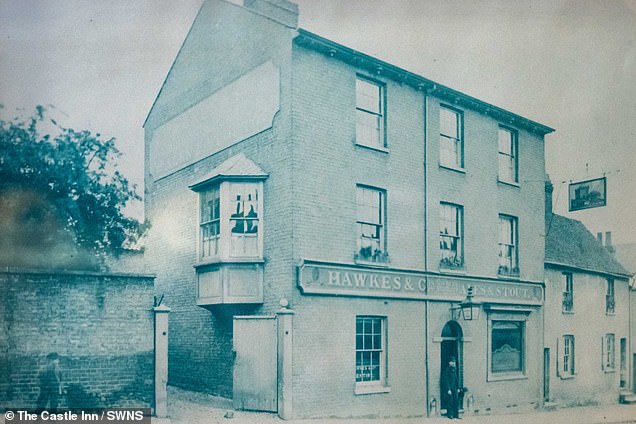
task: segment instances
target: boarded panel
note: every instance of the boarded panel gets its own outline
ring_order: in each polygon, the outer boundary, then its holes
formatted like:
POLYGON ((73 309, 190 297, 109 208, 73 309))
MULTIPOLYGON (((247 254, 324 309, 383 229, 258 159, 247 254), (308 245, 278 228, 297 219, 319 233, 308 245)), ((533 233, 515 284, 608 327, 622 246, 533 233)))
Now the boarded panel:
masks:
POLYGON ((233 322, 233 334, 235 357, 233 381, 233 405, 235 409, 277 412, 277 336, 276 319, 272 316, 236 316, 233 322))

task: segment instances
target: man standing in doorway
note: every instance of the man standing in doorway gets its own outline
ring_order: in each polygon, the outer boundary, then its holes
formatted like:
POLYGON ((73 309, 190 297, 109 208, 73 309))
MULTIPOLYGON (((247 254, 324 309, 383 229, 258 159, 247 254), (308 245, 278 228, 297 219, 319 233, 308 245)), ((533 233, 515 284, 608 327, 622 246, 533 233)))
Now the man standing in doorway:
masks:
POLYGON ((452 356, 449 360, 448 367, 442 372, 442 390, 444 391, 443 395, 447 396, 447 414, 446 414, 449 419, 460 419, 459 414, 459 405, 458 400, 459 388, 456 364, 456 359, 452 356))

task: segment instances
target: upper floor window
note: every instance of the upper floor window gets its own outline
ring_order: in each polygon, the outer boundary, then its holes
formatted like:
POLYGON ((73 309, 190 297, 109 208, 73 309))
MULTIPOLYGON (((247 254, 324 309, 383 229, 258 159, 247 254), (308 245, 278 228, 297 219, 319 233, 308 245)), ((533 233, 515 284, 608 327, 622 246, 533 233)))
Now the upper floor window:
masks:
POLYGON ((563 339, 563 346, 562 363, 560 369, 560 376, 565 377, 574 376, 575 372, 575 339, 573 335, 564 335, 562 341, 563 339))
POLYGON ((463 116, 460 112, 441 105, 440 110, 440 165, 453 168, 463 168, 463 153, 462 126, 463 116))
POLYGON ((498 237, 499 239, 499 263, 498 274, 503 275, 511 275, 515 276, 519 274, 518 259, 518 238, 517 219, 518 218, 506 215, 499 215, 498 237))
POLYGON ((201 261, 236 258, 262 258, 262 233, 260 224, 262 205, 262 182, 241 183, 235 182, 221 182, 221 183, 199 191, 200 200, 199 231, 199 251, 198 256, 201 261))
POLYGON ((614 280, 612 279, 607 279, 606 305, 606 313, 609 314, 614 314, 615 312, 615 293, 614 280))
POLYGON ((219 252, 220 224, 220 202, 219 187, 217 186, 200 194, 200 248, 199 250, 201 259, 217 256, 219 252))
POLYGON ((358 76, 356 80, 356 143, 367 146, 377 148, 386 148, 385 135, 385 115, 384 86, 380 83, 358 76))
POLYGON ((499 153, 498 157, 499 163, 499 180, 505 182, 518 183, 518 148, 517 133, 514 131, 504 127, 499 127, 498 136, 499 153))
POLYGON ((441 255, 440 264, 442 267, 453 268, 462 268, 464 263, 463 256, 463 247, 462 242, 463 236, 462 232, 463 208, 460 206, 448 203, 440 203, 440 251, 441 255))
POLYGON ((573 311, 573 273, 563 273, 564 279, 564 288, 562 304, 562 311, 566 313, 573 311))
POLYGON ((230 216, 231 238, 231 243, 230 250, 231 256, 258 256, 259 202, 259 190, 258 185, 249 183, 233 183, 229 185, 232 205, 232 212, 230 216))
POLYGON ((365 186, 357 186, 356 201, 358 234, 357 241, 357 251, 355 258, 359 260, 384 263, 388 262, 388 257, 385 246, 385 232, 386 224, 385 222, 386 212, 385 191, 365 186))

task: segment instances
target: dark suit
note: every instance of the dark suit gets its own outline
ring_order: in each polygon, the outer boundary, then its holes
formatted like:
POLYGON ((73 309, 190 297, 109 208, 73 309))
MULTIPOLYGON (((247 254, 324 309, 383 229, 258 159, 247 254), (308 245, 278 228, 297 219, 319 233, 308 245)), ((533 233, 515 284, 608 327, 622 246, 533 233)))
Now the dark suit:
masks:
POLYGON ((447 402, 446 401, 447 417, 450 418, 458 418, 459 414, 458 409, 459 409, 458 394, 459 385, 456 367, 452 367, 448 366, 442 373, 442 385, 443 395, 446 396, 447 402))

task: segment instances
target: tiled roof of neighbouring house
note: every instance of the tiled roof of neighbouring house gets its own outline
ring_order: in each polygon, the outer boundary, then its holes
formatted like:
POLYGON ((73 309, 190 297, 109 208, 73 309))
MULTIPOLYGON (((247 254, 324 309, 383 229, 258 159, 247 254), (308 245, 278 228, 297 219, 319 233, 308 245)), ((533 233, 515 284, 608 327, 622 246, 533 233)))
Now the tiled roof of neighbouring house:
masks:
POLYGON ((609 274, 626 278, 631 275, 596 238, 590 232, 580 221, 555 214, 551 214, 546 217, 545 263, 561 265, 604 274, 609 274))

